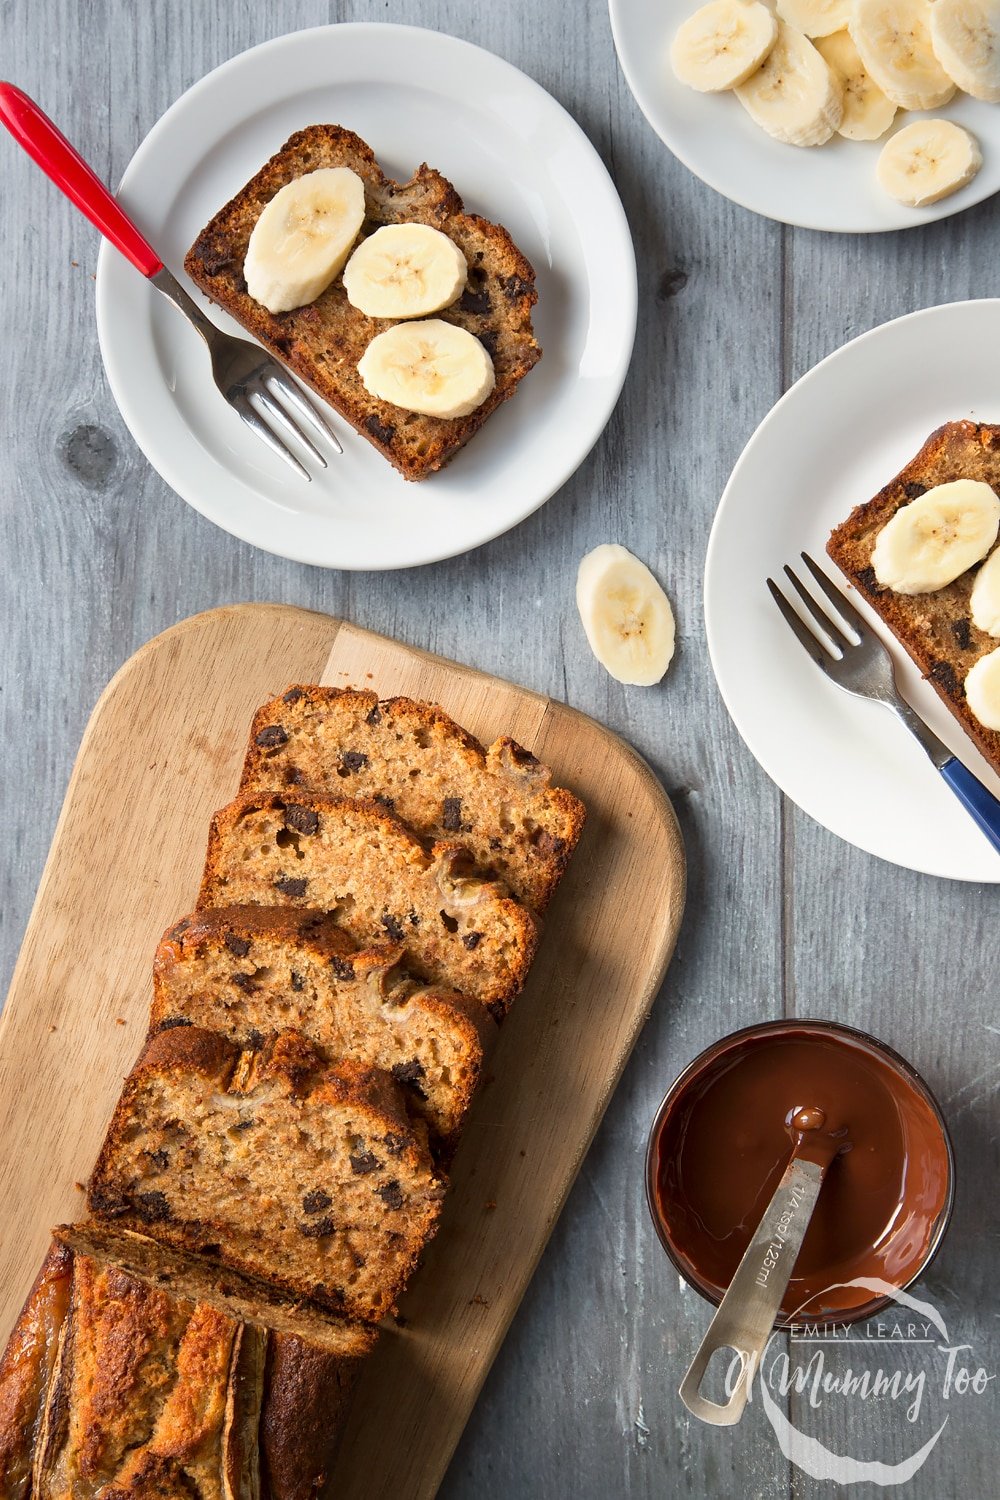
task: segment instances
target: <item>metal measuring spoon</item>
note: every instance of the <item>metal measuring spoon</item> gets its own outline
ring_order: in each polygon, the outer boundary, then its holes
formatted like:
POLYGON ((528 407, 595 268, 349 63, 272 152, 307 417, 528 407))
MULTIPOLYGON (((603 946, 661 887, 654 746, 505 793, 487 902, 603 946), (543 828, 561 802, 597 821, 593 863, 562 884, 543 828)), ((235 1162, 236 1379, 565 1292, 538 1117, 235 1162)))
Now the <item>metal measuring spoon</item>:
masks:
POLYGON ((757 1365, 769 1338, 828 1169, 836 1154, 847 1148, 846 1131, 824 1132, 825 1116, 822 1110, 810 1106, 797 1109, 787 1122, 795 1140, 791 1158, 678 1390, 682 1400, 691 1413, 711 1425, 733 1425, 741 1419, 757 1365), (720 1404, 700 1394, 700 1386, 714 1352, 731 1347, 741 1359, 741 1371, 727 1402, 720 1404))

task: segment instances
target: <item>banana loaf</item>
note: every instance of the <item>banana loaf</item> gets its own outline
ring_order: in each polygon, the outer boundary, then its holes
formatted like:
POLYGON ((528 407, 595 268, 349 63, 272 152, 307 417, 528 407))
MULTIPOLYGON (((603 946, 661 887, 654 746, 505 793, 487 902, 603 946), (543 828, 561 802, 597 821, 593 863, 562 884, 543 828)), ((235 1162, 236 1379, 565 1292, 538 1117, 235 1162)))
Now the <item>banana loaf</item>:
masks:
POLYGON ((330 1068, 303 1036, 287 1031, 265 1040, 259 1051, 243 1052, 225 1038, 193 1026, 156 1033, 125 1084, 89 1185, 89 1211, 170 1246, 195 1253, 350 1318, 376 1322, 391 1311, 424 1245, 436 1229, 445 1186, 433 1169, 423 1122, 408 1120, 402 1094, 388 1075, 349 1062, 330 1068))
POLYGON ((387 937, 404 945, 406 966, 428 983, 449 985, 489 1007, 495 1016, 501 1017, 524 982, 537 945, 538 928, 529 910, 511 897, 506 887, 475 868, 466 849, 457 844, 438 843, 429 850, 395 814, 372 802, 331 799, 303 794, 256 792, 242 795, 214 816, 198 908, 242 904, 289 904, 326 911, 362 945, 387 937))
POLYGON ((502 738, 486 749, 438 707, 403 697, 380 701, 374 692, 297 684, 259 709, 253 721, 240 792, 268 790, 376 800, 396 813, 424 838, 465 843, 481 868, 495 871, 521 901, 538 913, 546 908, 582 832, 586 809, 571 792, 551 785, 551 772, 512 739, 502 738))
POLYGON ((324 914, 287 907, 233 907, 197 912, 173 926, 161 940, 155 960, 151 1032, 183 1023, 219 1032, 244 1049, 270 1030, 292 1028, 307 1037, 327 1061, 345 1058, 386 1070, 405 1090, 411 1107, 445 1143, 453 1143, 480 1077, 484 1051, 496 1027, 482 1006, 445 987, 422 984, 405 970, 403 945, 386 940, 359 950, 346 933, 324 914))
POLYGON ((342 415, 409 480, 420 480, 443 467, 515 389, 542 354, 532 331, 531 310, 537 299, 534 270, 503 227, 466 212, 452 184, 424 164, 405 185, 385 177, 368 145, 352 132, 336 125, 316 125, 295 133, 255 176, 206 226, 186 256, 185 269, 198 286, 342 415), (393 320, 368 317, 350 304, 340 275, 308 305, 273 314, 249 295, 243 270, 251 235, 265 205, 287 184, 315 170, 347 167, 364 183, 365 209, 362 239, 388 224, 424 223, 446 234, 463 253, 468 264, 468 281, 455 302, 433 315, 466 331, 481 342, 492 360, 495 380, 491 394, 468 415, 448 418, 417 414, 368 393, 357 366, 373 338, 390 328, 393 320))

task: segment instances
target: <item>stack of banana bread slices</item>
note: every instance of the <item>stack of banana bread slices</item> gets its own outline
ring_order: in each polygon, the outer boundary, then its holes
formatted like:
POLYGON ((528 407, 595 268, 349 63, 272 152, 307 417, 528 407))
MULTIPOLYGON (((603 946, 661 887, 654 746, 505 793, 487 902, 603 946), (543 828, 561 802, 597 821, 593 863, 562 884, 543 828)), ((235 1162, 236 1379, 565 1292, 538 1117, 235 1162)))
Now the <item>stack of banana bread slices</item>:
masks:
POLYGON ((494 1033, 525 981, 537 945, 540 919, 581 833, 585 809, 526 751, 509 739, 485 749, 436 706, 347 689, 295 685, 256 713, 238 796, 213 819, 198 907, 167 931, 156 954, 148 1041, 122 1091, 90 1182, 88 1222, 61 1228, 0 1365, 0 1498, 66 1500, 86 1494, 289 1500, 320 1494, 355 1374, 437 1228, 449 1165, 494 1033))

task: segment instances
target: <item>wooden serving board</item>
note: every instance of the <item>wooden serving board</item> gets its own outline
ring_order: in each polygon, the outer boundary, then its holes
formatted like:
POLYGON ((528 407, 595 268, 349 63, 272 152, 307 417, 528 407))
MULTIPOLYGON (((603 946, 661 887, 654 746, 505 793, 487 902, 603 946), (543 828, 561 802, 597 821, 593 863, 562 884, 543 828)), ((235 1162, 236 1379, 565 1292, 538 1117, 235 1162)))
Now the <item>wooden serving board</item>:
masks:
POLYGON ((0 1024, 0 1348, 45 1251, 50 1225, 82 1215, 85 1184, 122 1082, 146 1033, 152 953, 163 930, 195 902, 211 813, 235 793, 252 711, 294 681, 351 684, 435 700, 483 741, 509 733, 547 763, 588 806, 588 827, 546 919, 546 931, 528 986, 510 1013, 458 1153, 440 1232, 401 1307, 400 1325, 388 1329, 363 1375, 335 1481, 338 1500, 393 1494, 396 1500, 433 1496, 665 973, 679 928, 686 886, 683 847, 670 803, 646 764, 620 739, 587 717, 541 696, 321 615, 289 607, 242 604, 195 616, 154 639, 127 662, 105 690, 86 729, 0 1024))

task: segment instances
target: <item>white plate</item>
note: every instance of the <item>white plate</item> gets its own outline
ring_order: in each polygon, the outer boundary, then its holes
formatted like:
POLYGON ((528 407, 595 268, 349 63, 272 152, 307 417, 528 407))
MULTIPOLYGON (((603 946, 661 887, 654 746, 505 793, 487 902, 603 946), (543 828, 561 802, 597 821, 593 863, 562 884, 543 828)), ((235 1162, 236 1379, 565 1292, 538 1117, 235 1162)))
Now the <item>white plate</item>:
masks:
MULTIPOLYGON (((829 533, 858 504, 871 498, 912 458, 935 427, 954 419, 1000 422, 996 351, 1000 344, 1000 299, 933 307, 890 322, 846 344, 799 380, 771 410, 742 453, 723 495, 711 533, 706 564, 705 605, 709 651, 722 695, 739 732, 766 772, 795 803, 823 826, 868 852, 917 871, 972 881, 1000 883, 1000 860, 905 728, 881 705, 851 698, 824 677, 794 638, 768 595, 764 581, 807 550, 840 583, 843 577, 824 554, 829 533)), ((890 644, 904 696, 994 794, 1000 796, 1000 781, 928 684, 864 602, 854 595, 859 608, 890 644)))
MULTIPOLYGON (((1000 189, 1000 109, 961 94, 934 115, 944 115, 971 129, 981 143, 985 163, 975 179, 954 195, 923 209, 906 208, 886 195, 875 179, 875 164, 883 142, 850 142, 838 136, 822 147, 805 149, 776 142, 754 123, 733 94, 700 94, 677 81, 669 62, 669 48, 678 26, 699 7, 699 0, 610 0, 611 23, 618 57, 630 89, 650 125, 675 156, 700 179, 736 203, 772 219, 810 229, 862 233, 908 228, 951 215, 987 198, 1000 189)), ((894 128, 920 116, 899 112, 894 128)))
MULTIPOLYGON (((635 256, 620 200, 600 159, 577 125, 541 87, 502 60, 470 44, 432 31, 387 24, 344 24, 295 33, 258 46, 224 64, 187 91, 161 118, 136 153, 121 183, 120 198, 176 275, 197 233, 294 130, 315 123, 341 123, 369 141, 385 171, 404 181, 425 160, 453 181, 469 209, 504 223, 536 269, 539 298, 534 320, 544 359, 445 471, 418 485, 405 482, 367 442, 338 420, 346 452, 310 484, 294 475, 254 437, 214 390, 200 339, 109 245, 102 246, 97 273, 97 316, 102 352, 114 396, 136 441, 165 480, 203 515, 244 541, 301 562, 348 569, 395 569, 457 555, 503 533, 534 511, 567 479, 596 442, 617 400, 630 357, 636 322, 635 256)), ((212 314, 234 332, 237 326, 217 312, 212 314)))

